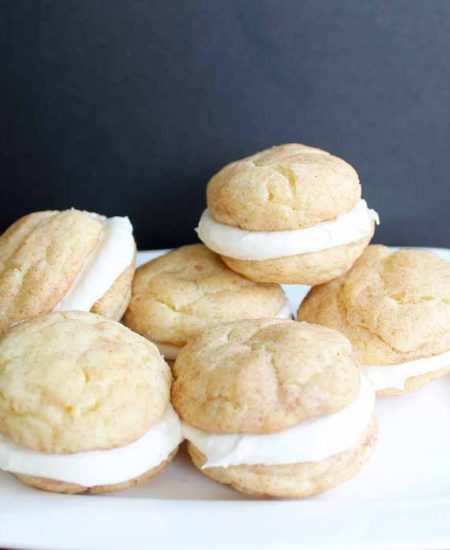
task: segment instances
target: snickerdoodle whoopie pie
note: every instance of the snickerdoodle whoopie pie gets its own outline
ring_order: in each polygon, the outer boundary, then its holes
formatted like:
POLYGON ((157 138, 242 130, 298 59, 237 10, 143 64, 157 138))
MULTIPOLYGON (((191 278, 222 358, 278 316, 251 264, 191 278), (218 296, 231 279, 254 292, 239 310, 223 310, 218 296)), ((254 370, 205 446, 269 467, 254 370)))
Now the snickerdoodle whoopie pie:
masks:
POLYGON ((287 298, 279 285, 255 282, 229 269, 217 255, 200 243, 181 247, 149 262, 137 269, 133 284, 132 298, 124 318, 125 325, 154 342, 166 359, 173 360, 188 340, 203 330, 215 324, 247 318, 271 317, 290 318, 292 314, 287 298))
POLYGON ((165 468, 175 453, 182 439, 180 422, 170 403, 171 372, 156 347, 148 341, 117 322, 89 312, 55 312, 18 323, 0 336, 0 469, 13 473, 26 484, 47 491, 66 493, 92 493, 118 491, 149 479, 165 468))
POLYGON ((65 311, 74 310, 91 311, 118 320, 123 315, 131 296, 131 284, 135 269, 136 247, 130 222, 125 216, 108 218, 93 213, 71 209, 62 211, 48 211, 34 212, 19 219, 0 236, 0 333, 15 322, 54 311, 65 311))
POLYGON ((207 208, 202 215, 197 230, 199 236, 203 243, 218 254, 231 269, 256 281, 279 283, 320 284, 337 277, 347 271, 368 245, 373 235, 378 216, 361 197, 361 187, 357 173, 351 165, 326 151, 300 144, 294 143, 276 146, 227 165, 211 178, 207 186, 207 208))
POLYGON ((403 249, 395 250, 378 245, 369 247, 348 273, 335 280, 312 289, 299 307, 298 316, 300 320, 316 323, 341 331, 351 341, 357 358, 380 395, 401 394, 415 389, 450 371, 450 263, 430 251, 415 249, 403 249))
POLYGON ((330 489, 355 475, 369 459, 376 441, 376 424, 374 418, 375 393, 371 384, 365 377, 354 358, 350 342, 338 332, 321 326, 289 320, 261 319, 236 321, 209 328, 188 342, 178 356, 174 366, 174 382, 172 388, 172 403, 182 420, 182 432, 188 443, 188 451, 195 466, 209 478, 249 494, 279 497, 305 497, 330 489))

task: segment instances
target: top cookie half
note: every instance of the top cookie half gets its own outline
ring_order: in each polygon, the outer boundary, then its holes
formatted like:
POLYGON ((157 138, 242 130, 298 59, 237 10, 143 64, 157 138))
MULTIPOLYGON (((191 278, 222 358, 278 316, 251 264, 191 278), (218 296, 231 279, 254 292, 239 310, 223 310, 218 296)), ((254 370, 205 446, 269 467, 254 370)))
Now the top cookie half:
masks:
POLYGON ((218 323, 247 318, 289 316, 291 311, 282 311, 288 306, 286 296, 279 285, 256 283, 228 269, 218 256, 201 244, 195 244, 179 248, 149 262, 138 269, 133 284, 132 298, 124 319, 125 325, 153 341, 182 347, 189 339, 208 327, 218 323))
POLYGON ((85 312, 56 312, 19 323, 0 337, 0 435, 20 446, 36 451, 56 454, 75 453, 99 449, 106 450, 126 445, 140 438, 163 417, 168 407, 171 376, 169 368, 153 344, 120 324, 101 316, 85 312))
POLYGON ((271 148, 251 156, 235 161, 221 169, 209 182, 207 188, 207 202, 212 215, 217 222, 253 231, 266 231, 289 230, 309 227, 324 221, 335 219, 340 214, 351 211, 361 198, 361 188, 358 175, 354 168, 345 161, 322 150, 300 144, 286 144, 271 148))
POLYGON ((218 325, 208 329, 188 342, 178 356, 174 368, 175 381, 172 387, 172 403, 183 420, 192 426, 211 433, 270 433, 286 429, 299 423, 313 418, 327 415, 343 408, 355 399, 360 386, 360 376, 359 367, 353 357, 350 342, 338 332, 320 326, 288 320, 270 319, 242 320, 218 325))
POLYGON ((440 354, 450 350, 450 264, 433 253, 425 250, 411 249, 402 249, 395 251, 383 246, 370 246, 348 273, 335 280, 312 289, 299 308, 298 316, 300 320, 321 324, 340 331, 351 340, 358 359, 362 364, 395 364, 440 354))

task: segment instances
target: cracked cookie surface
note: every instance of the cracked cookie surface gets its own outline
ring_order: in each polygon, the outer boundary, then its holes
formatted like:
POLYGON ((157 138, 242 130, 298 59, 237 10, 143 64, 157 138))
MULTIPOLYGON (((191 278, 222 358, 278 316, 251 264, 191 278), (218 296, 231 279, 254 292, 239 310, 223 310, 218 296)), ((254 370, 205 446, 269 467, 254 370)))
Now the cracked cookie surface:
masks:
POLYGON ((442 259, 432 252, 418 249, 402 249, 395 251, 380 245, 370 245, 348 273, 335 280, 312 289, 299 307, 298 316, 299 320, 320 324, 340 331, 351 340, 358 360, 364 364, 395 364, 443 353, 450 350, 450 263, 442 259))
POLYGON ((168 406, 171 377, 170 370, 154 345, 120 324, 92 313, 74 312, 58 312, 32 319, 16 325, 0 338, 0 433, 14 443, 36 451, 52 453, 70 453, 123 446, 141 437, 162 417, 168 406))
POLYGON ((125 325, 152 340, 182 346, 192 337, 214 324, 231 321, 242 318, 275 317, 285 304, 285 295, 279 285, 256 283, 230 270, 217 255, 200 244, 181 247, 142 266, 137 270, 133 284, 132 298, 124 319, 125 325))
POLYGON ((357 172, 345 161, 322 150, 296 143, 276 146, 253 155, 228 164, 212 177, 207 186, 207 201, 213 217, 218 222, 248 230, 261 231, 289 230, 308 227, 324 221, 335 219, 338 215, 352 210, 361 197, 361 188, 357 172))
POLYGON ((343 408, 355 399, 360 385, 359 368, 353 357, 350 342, 340 333, 320 326, 290 321, 260 319, 239 321, 210 328, 189 342, 180 353, 174 365, 175 380, 172 389, 172 399, 174 407, 185 422, 202 430, 213 433, 270 433, 285 429, 308 419, 329 414, 343 408))

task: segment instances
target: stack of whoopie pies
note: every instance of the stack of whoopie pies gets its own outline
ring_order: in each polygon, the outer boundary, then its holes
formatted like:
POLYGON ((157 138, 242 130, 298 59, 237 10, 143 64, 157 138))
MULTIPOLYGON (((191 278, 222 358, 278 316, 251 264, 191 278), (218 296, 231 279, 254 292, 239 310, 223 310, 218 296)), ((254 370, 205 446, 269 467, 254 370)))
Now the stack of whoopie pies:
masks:
POLYGON ((184 246, 135 269, 136 247, 129 218, 107 217, 75 210, 38 212, 19 219, 0 238, 0 469, 11 472, 27 484, 44 490, 71 493, 117 491, 151 478, 169 463, 184 438, 193 464, 209 478, 250 494, 302 498, 331 488, 355 475, 369 459, 376 443, 375 395, 394 395, 413 390, 450 371, 450 264, 428 251, 369 246, 379 217, 362 198, 358 174, 347 162, 324 151, 296 143, 274 147, 225 166, 207 184, 207 206, 196 230, 203 244, 184 246), (296 322, 281 284, 306 284, 312 287, 299 309, 296 322))

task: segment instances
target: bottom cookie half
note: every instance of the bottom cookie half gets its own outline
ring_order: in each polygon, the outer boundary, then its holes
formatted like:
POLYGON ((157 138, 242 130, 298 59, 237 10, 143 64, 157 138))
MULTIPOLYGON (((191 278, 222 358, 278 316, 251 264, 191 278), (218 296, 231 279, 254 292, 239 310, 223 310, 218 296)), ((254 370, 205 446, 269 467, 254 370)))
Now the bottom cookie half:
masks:
POLYGON ((135 271, 135 260, 119 277, 118 277, 110 288, 94 305, 91 309, 92 312, 117 321, 121 319, 127 308, 131 297, 131 291, 132 283, 135 271))
POLYGON ((450 373, 450 365, 436 371, 429 372, 424 374, 408 378, 405 382, 403 389, 393 388, 388 388, 377 391, 377 396, 382 397, 399 396, 419 389, 424 386, 445 375, 450 373))
POLYGON ((317 462, 312 462, 272 466, 258 465, 244 465, 200 469, 206 458, 188 441, 188 451, 195 466, 208 477, 220 483, 228 485, 239 491, 256 496, 287 498, 305 498, 326 491, 355 476, 371 457, 377 438, 377 426, 374 419, 360 442, 354 449, 339 454, 317 462))
POLYGON ((93 494, 115 492, 123 490, 137 485, 149 480, 160 472, 164 471, 176 454, 177 450, 176 448, 164 462, 135 478, 116 484, 87 487, 72 483, 21 474, 15 474, 17 478, 27 485, 42 490, 49 492, 72 494, 93 494))
POLYGON ((316 285, 325 283, 341 275, 350 269, 353 264, 360 256, 369 243, 372 237, 373 233, 362 240, 316 252, 307 253, 284 257, 264 260, 241 260, 224 256, 220 256, 230 269, 247 277, 252 280, 259 282, 274 283, 316 285))

